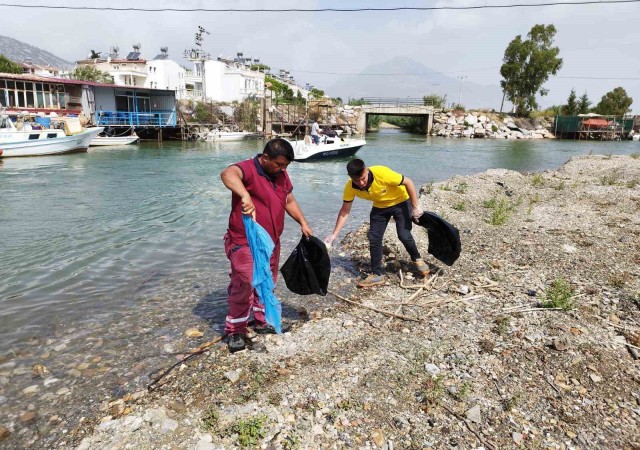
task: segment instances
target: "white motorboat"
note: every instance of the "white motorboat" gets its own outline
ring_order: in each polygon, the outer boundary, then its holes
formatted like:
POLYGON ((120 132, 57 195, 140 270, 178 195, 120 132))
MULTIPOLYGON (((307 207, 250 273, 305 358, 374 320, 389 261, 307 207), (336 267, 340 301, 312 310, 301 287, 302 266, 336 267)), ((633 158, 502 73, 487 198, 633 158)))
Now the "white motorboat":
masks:
POLYGON ((314 161, 347 157, 355 155, 358 150, 367 143, 364 139, 345 137, 347 138, 323 136, 319 144, 314 144, 309 136, 305 136, 305 140, 295 141, 288 141, 292 144, 296 161, 314 161))
POLYGON ((132 144, 137 143, 141 140, 135 133, 128 136, 105 136, 99 135, 93 138, 89 146, 119 146, 132 144))
POLYGON ((92 139, 99 133, 103 131, 102 127, 88 129, 74 128, 75 122, 67 122, 66 118, 56 118, 62 122, 63 128, 46 128, 36 129, 28 124, 23 124, 21 129, 17 129, 15 125, 8 116, 1 116, 0 121, 0 157, 5 158, 9 157, 50 155, 86 151, 92 139))
POLYGON ((214 130, 207 133, 205 140, 210 141, 240 141, 244 139, 253 133, 242 131, 230 131, 214 130))

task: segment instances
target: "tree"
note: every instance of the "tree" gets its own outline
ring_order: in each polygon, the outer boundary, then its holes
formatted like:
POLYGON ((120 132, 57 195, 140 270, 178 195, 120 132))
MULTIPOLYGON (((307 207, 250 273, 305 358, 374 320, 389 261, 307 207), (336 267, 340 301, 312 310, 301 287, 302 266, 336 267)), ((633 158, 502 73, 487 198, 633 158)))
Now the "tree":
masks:
POLYGON ((19 74, 23 73, 22 67, 18 64, 14 62, 6 57, 0 53, 0 73, 4 73, 19 74))
POLYGON ((95 82, 112 84, 114 81, 112 76, 107 73, 102 71, 98 69, 93 66, 77 66, 74 70, 69 76, 73 79, 95 82))
POLYGON ((598 114, 607 115, 617 115, 621 116, 631 111, 630 106, 633 102, 632 98, 628 96, 624 88, 620 87, 616 87, 614 90, 609 92, 604 95, 594 109, 598 114))
POLYGON ((316 88, 312 88, 314 89, 311 89, 310 94, 311 98, 315 99, 319 99, 324 97, 325 92, 322 90, 316 88))
POLYGON ((446 93, 443 97, 437 94, 429 94, 431 95, 424 96, 423 99, 424 104, 428 106, 432 106, 435 108, 445 108, 447 102, 447 98, 446 93))
POLYGON ((586 114, 589 112, 589 108, 591 104, 591 102, 588 97, 586 91, 585 92, 580 98, 578 104, 578 114, 586 114))
POLYGON ((576 93, 573 87, 567 100, 567 104, 563 105, 562 111, 563 115, 570 116, 574 116, 578 114, 579 107, 578 106, 576 93))
POLYGON ((535 94, 545 95, 549 92, 542 87, 551 75, 555 75, 562 66, 563 61, 559 56, 559 47, 553 47, 553 39, 556 33, 556 28, 552 25, 547 26, 538 24, 532 27, 525 40, 519 35, 511 41, 505 51, 503 59, 504 63, 501 67, 500 72, 503 78, 500 83, 505 96, 514 104, 518 115, 527 116, 530 111, 538 108, 535 94))

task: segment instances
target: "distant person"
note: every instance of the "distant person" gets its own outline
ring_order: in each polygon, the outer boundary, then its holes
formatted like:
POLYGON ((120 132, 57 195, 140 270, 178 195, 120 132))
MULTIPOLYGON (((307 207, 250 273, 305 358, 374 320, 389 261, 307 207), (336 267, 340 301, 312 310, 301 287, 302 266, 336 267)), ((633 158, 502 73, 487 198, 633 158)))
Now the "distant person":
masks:
POLYGON ((332 129, 328 124, 327 126, 323 127, 321 131, 322 134, 329 137, 336 137, 337 135, 336 131, 332 129))
POLYGON ((228 347, 230 352, 242 351, 246 345, 247 326, 252 310, 255 322, 254 331, 259 334, 274 333, 274 328, 266 323, 264 307, 252 286, 253 260, 248 244, 242 215, 251 215, 269 234, 275 245, 270 263, 274 284, 277 278, 280 252, 280 237, 284 228, 285 212, 300 224, 302 233, 306 236, 311 236, 312 232, 292 192, 293 188, 286 169, 294 159, 294 152, 290 143, 283 139, 277 138, 269 141, 265 146, 263 152, 250 159, 230 165, 221 172, 222 183, 232 192, 231 210, 228 229, 224 237, 225 253, 231 264, 230 283, 228 287, 228 311, 225 324, 225 333, 229 336, 228 347))
POLYGON ((385 282, 382 269, 383 248, 382 244, 385 231, 391 217, 395 219, 397 235, 421 274, 426 276, 429 272, 429 267, 422 259, 414 239, 411 233, 412 225, 412 219, 417 219, 422 215, 423 211, 418 202, 418 196, 412 180, 384 166, 375 166, 367 167, 362 159, 353 159, 347 165, 347 172, 350 178, 345 184, 343 192, 343 204, 338 213, 333 233, 326 237, 324 241, 329 247, 347 222, 355 196, 374 202, 370 214, 370 227, 368 236, 370 249, 371 265, 371 274, 357 283, 359 287, 366 287, 380 285, 385 282))
POLYGON ((320 128, 318 122, 314 118, 311 128, 311 132, 310 134, 314 144, 319 146, 320 138, 320 128))

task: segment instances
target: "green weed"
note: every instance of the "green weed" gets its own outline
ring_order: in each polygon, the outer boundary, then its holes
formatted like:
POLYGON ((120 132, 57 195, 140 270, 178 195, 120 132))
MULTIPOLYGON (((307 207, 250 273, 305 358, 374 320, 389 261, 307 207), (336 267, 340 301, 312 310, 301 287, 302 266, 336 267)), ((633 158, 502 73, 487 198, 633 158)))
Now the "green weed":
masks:
POLYGON ((566 188, 566 184, 564 180, 562 180, 553 188, 556 190, 564 190, 566 188))
POLYGON ((509 329, 510 322, 510 318, 507 316, 503 316, 494 320, 495 327, 494 325, 493 331, 497 334, 502 336, 506 335, 509 329))
POLYGON ((532 178, 531 182, 532 186, 539 187, 543 186, 545 183, 544 177, 540 174, 535 174, 532 178))
POLYGON ((497 199, 496 197, 492 198, 493 199, 483 201, 482 205, 484 208, 491 209, 495 208, 497 204, 497 199))
POLYGON ((635 188, 640 182, 636 179, 632 180, 631 180, 626 183, 626 186, 631 189, 635 188))
POLYGON ((422 385, 419 394, 421 403, 429 407, 435 406, 441 403, 444 393, 443 375, 436 376, 429 376, 422 385))
POLYGON ((490 217, 489 222, 491 224, 497 226, 505 224, 508 220, 514 208, 513 205, 509 204, 505 199, 500 199, 497 203, 490 217))
POLYGON ((263 428, 266 420, 266 416, 262 415, 251 418, 239 420, 231 426, 228 430, 229 433, 238 435, 237 441, 240 446, 246 448, 252 446, 256 446, 259 442, 260 439, 264 438, 266 433, 263 428))
POLYGON ((575 303, 573 299, 574 291, 570 284, 562 278, 558 278, 552 282, 551 286, 546 290, 544 300, 542 303, 542 307, 547 308, 559 308, 563 310, 569 310, 573 309, 575 303))
POLYGON ((636 159, 640 159, 640 153, 634 153, 630 154, 631 158, 636 159))
POLYGON ((455 188, 455 192, 462 194, 466 193, 466 192, 468 188, 468 184, 465 182, 460 182, 462 183, 458 183, 455 188))
POLYGON ((448 182, 447 184, 445 184, 441 186, 440 185, 440 190, 446 191, 450 191, 453 189, 449 186, 448 182))
POLYGON ((618 184, 620 178, 620 174, 616 173, 610 173, 612 174, 608 174, 601 177, 601 185, 606 186, 612 186, 618 184))
POLYGON ((203 425, 206 430, 210 432, 215 432, 218 428, 220 418, 220 414, 218 410, 215 406, 210 406, 203 412, 202 419, 203 425))
POLYGON ((454 210, 460 211, 464 211, 466 208, 466 203, 463 201, 459 201, 461 202, 456 203, 452 206, 454 210))
POLYGON ((504 400, 504 402, 503 407, 504 411, 509 412, 520 404, 523 398, 523 395, 520 391, 513 396, 508 399, 504 400))

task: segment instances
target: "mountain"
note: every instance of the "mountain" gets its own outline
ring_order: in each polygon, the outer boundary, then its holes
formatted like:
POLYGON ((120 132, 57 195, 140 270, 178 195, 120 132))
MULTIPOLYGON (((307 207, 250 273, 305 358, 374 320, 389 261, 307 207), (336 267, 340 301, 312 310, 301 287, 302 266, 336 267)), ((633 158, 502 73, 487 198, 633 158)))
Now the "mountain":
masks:
MULTIPOLYGON (((422 97, 430 94, 447 95, 447 104, 458 103, 458 99, 467 108, 483 108, 499 110, 502 99, 502 89, 497 85, 481 85, 462 79, 462 91, 460 91, 461 80, 455 77, 450 77, 436 71, 414 60, 404 57, 397 57, 388 61, 368 66, 357 75, 350 75, 342 77, 326 89, 327 94, 333 97, 349 98, 372 97, 422 97)), ((508 109, 506 102, 504 109, 508 109)))
POLYGON ((44 65, 50 65, 59 68, 72 68, 74 64, 60 58, 49 52, 9 37, 0 35, 0 53, 15 62, 21 63, 30 59, 33 64, 44 65))

